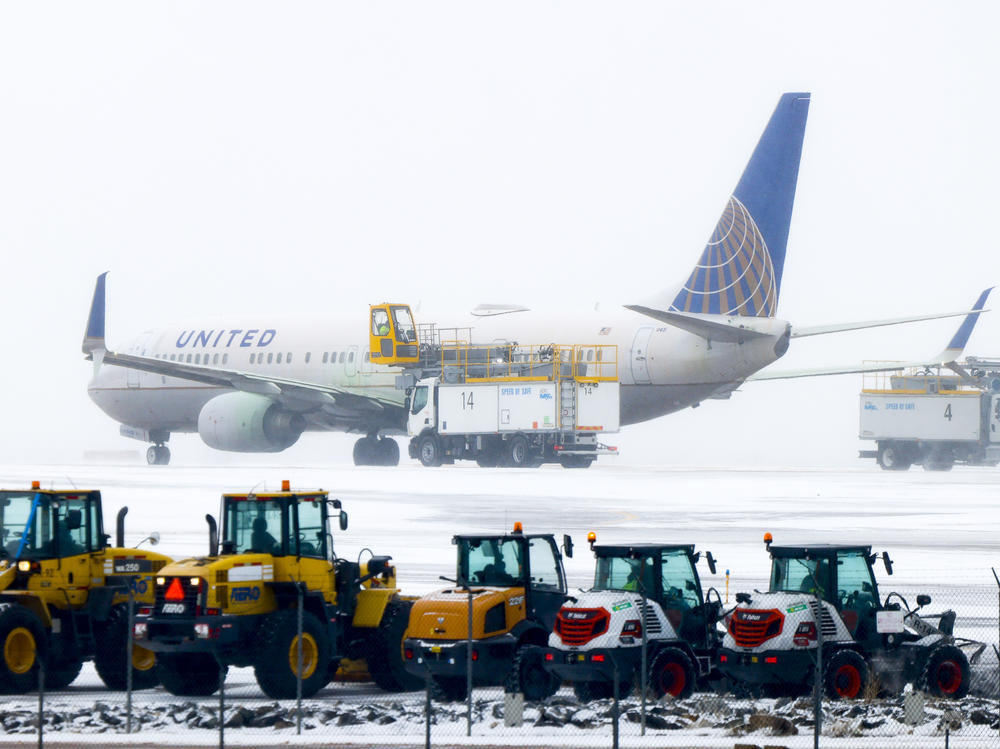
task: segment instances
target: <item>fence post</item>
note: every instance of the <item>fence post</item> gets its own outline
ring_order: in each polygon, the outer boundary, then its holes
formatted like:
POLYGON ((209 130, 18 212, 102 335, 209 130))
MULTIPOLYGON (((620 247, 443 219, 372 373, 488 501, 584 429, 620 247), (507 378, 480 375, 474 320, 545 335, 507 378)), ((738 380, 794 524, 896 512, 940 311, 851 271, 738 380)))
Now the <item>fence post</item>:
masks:
POLYGON ((467 736, 471 736, 472 730, 473 694, 472 652, 473 646, 473 593, 471 587, 467 585, 468 594, 467 615, 467 651, 466 660, 467 682, 467 736))
POLYGON ((297 587, 297 655, 296 684, 297 735, 301 735, 302 731, 302 699, 303 649, 303 589, 301 583, 297 587))
POLYGON ((819 740, 821 731, 822 713, 822 698, 824 678, 823 669, 823 659, 822 655, 823 645, 822 615, 823 611, 823 602, 819 595, 815 595, 816 605, 815 611, 817 630, 816 668, 814 690, 814 749, 819 749, 819 740))
POLYGON ((134 594, 131 585, 128 589, 127 602, 127 629, 125 666, 126 670, 126 733, 132 734, 132 707, 133 673, 132 667, 134 644, 134 594))
POLYGON ((427 669, 425 679, 425 749, 431 749, 431 728, 432 706, 432 681, 429 667, 427 669))
POLYGON ((619 696, 619 678, 617 662, 612 656, 613 674, 613 700, 612 705, 613 749, 619 749, 619 719, 620 715, 619 696))
POLYGON ((45 674, 45 657, 38 658, 38 653, 37 644, 36 646, 36 657, 38 660, 38 741, 37 743, 38 749, 43 749, 44 739, 44 733, 43 729, 44 719, 44 696, 45 674))
POLYGON ((640 689, 641 693, 640 714, 641 735, 645 737, 646 729, 646 694, 648 686, 648 642, 646 624, 647 626, 647 601, 641 574, 639 587, 641 596, 641 670, 640 689))
POLYGON ((219 670, 219 674, 218 678, 219 682, 219 749, 224 749, 224 732, 225 684, 226 668, 222 662, 218 662, 219 670))
MULTIPOLYGON (((991 570, 997 583, 998 589, 998 642, 1000 642, 1000 579, 995 568, 991 568, 991 570)), ((1000 715, 1000 668, 998 668, 998 715, 1000 715)), ((995 644, 993 648, 998 659, 998 663, 1000 663, 1000 650, 995 644)), ((1000 723, 998 723, 998 735, 1000 735, 1000 723)))

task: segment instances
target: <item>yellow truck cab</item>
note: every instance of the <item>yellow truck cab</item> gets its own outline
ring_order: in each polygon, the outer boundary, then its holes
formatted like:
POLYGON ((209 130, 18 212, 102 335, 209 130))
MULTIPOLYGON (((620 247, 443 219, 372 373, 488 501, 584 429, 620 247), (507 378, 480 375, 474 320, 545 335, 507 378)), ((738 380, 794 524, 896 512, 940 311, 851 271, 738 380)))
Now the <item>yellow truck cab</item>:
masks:
MULTIPOLYGON (((93 660, 98 674, 109 689, 124 690, 128 679, 128 601, 130 589, 135 603, 152 602, 154 574, 171 559, 151 551, 124 548, 124 507, 118 517, 117 547, 111 547, 103 528, 101 495, 99 491, 42 489, 37 481, 27 490, 0 490, 0 643, 3 657, 0 663, 0 693, 23 693, 37 688, 39 661, 45 660, 45 688, 56 689, 69 685, 77 677, 85 660, 93 660)), ((132 688, 150 688, 157 684, 154 653, 137 646, 132 652, 132 688)))
POLYGON ((300 673, 303 697, 310 697, 330 681, 342 659, 367 659, 370 675, 383 689, 395 691, 418 686, 402 666, 401 643, 409 612, 409 602, 400 598, 389 556, 373 556, 355 562, 336 557, 329 522, 334 517, 345 531, 348 519, 339 502, 322 490, 293 490, 286 481, 280 491, 223 494, 221 549, 214 519, 209 516, 209 556, 181 560, 163 569, 156 580, 155 603, 141 611, 135 626, 136 640, 159 654, 163 686, 176 695, 207 695, 218 687, 219 665, 253 666, 259 686, 271 698, 295 698, 300 673), (301 667, 300 662, 299 609, 301 605, 301 667))

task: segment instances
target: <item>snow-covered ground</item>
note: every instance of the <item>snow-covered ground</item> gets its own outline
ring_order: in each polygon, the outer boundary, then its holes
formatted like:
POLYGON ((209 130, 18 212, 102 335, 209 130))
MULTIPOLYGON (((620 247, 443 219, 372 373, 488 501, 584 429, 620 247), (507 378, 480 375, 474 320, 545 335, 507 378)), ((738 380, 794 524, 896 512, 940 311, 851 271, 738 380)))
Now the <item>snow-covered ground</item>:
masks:
MULTIPOLYGON (((134 544, 154 530, 161 532, 159 551, 178 557, 205 553, 207 546, 206 512, 217 514, 221 492, 276 487, 287 477, 295 487, 323 487, 342 500, 351 520, 348 531, 336 534, 338 555, 355 558, 365 548, 394 557, 400 586, 406 593, 421 594, 442 586, 438 576, 454 574, 455 553, 450 541, 453 533, 508 530, 517 520, 528 530, 572 534, 577 554, 566 562, 571 588, 588 586, 593 562, 586 545, 586 532, 594 530, 600 542, 667 541, 691 543, 713 552, 719 563, 717 575, 698 565, 704 585, 718 588, 731 603, 737 591, 765 587, 770 564, 761 537, 769 530, 777 543, 822 542, 864 543, 889 551, 896 565, 892 578, 877 568, 882 595, 896 589, 912 601, 918 592, 932 595, 931 612, 950 607, 958 612, 957 634, 996 644, 998 592, 990 567, 1000 566, 1000 516, 996 504, 1000 470, 960 468, 943 475, 916 470, 899 475, 868 467, 855 470, 699 469, 617 466, 609 461, 582 472, 547 466, 537 470, 481 469, 471 464, 428 469, 408 463, 394 469, 317 466, 160 467, 108 465, 0 466, 0 487, 18 488, 38 479, 46 486, 102 489, 109 527, 119 507, 128 504, 127 540, 134 544)), ((499 731, 477 723, 477 739, 516 744, 533 736, 548 744, 602 744, 607 726, 506 729, 499 731)), ((51 698, 52 704, 121 706, 121 695, 107 695, 89 664, 71 688, 51 698)), ((310 703, 368 706, 401 702, 366 685, 333 684, 310 703)), ((403 698, 391 732, 386 724, 337 732, 352 737, 406 734, 419 738, 423 724, 408 717, 423 710, 420 695, 403 698)), ((233 669, 227 682, 227 697, 252 710, 271 704, 257 692, 250 669, 233 669)), ((721 735, 685 725, 687 730, 661 732, 658 741, 691 746, 721 735)), ((179 700, 158 690, 135 698, 144 710, 175 708, 179 700)), ((143 739, 185 732, 154 720, 144 724, 143 739)), ((444 722, 436 730, 452 739, 464 736, 464 724, 444 722)), ((32 698, 10 700, 5 710, 32 709, 32 698)), ((804 737, 782 738, 782 743, 797 745, 804 737)), ((230 739, 250 729, 234 729, 230 739)))

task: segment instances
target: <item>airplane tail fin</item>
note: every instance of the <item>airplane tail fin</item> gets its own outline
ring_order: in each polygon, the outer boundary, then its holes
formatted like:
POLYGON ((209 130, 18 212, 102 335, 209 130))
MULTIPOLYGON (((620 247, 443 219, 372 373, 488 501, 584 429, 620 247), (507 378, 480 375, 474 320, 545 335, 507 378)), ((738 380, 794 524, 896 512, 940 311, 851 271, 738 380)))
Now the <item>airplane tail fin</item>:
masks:
POLYGON ((810 93, 784 93, 781 98, 705 248, 698 263, 670 306, 673 311, 745 316, 772 317, 776 310, 810 98, 810 93))
POLYGON ((95 351, 103 351, 105 347, 105 282, 107 271, 97 277, 93 296, 82 346, 82 351, 91 360, 95 351))
POLYGON ((947 346, 939 355, 938 360, 942 362, 952 362, 957 360, 961 357, 993 287, 989 287, 983 291, 974 305, 972 311, 968 313, 947 346))

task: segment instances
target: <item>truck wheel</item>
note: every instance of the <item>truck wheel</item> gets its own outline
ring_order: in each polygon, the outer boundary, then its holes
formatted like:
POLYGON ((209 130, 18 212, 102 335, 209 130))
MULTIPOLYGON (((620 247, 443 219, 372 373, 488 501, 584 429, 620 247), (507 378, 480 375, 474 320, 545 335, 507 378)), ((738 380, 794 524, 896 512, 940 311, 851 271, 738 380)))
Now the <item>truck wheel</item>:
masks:
POLYGON ((406 670, 403 654, 403 639, 407 629, 412 601, 396 601, 388 603, 379 626, 370 637, 368 654, 366 658, 369 672, 377 686, 388 692, 416 691, 424 687, 424 680, 406 670))
POLYGON ((438 467, 442 465, 442 452, 440 442, 436 436, 432 434, 423 435, 419 440, 418 447, 418 456, 421 463, 427 467, 438 467))
POLYGON ((935 696, 956 699, 967 696, 970 686, 971 674, 967 657, 958 647, 948 644, 938 646, 931 651, 921 679, 920 685, 923 691, 935 696))
POLYGON ((521 645, 517 650, 507 676, 506 691, 523 693, 526 701, 539 701, 549 698, 557 692, 561 683, 559 678, 545 669, 543 665, 542 651, 539 647, 531 645, 521 645))
POLYGON ((57 664, 51 664, 46 666, 45 677, 45 690, 57 690, 62 689, 70 685, 77 677, 82 669, 83 664, 82 659, 77 656, 63 660, 57 664))
POLYGON ((506 466, 519 468, 528 466, 531 461, 530 449, 526 438, 520 435, 516 435, 506 443, 505 458, 506 466))
POLYGON ((839 650, 830 657, 824 669, 824 684, 827 696, 833 699, 857 699, 863 696, 869 679, 869 670, 865 659, 858 653, 852 650, 839 650))
POLYGON ((689 696, 693 692, 697 679, 697 671, 689 656, 682 649, 669 647, 662 650, 655 658, 650 666, 647 684, 657 699, 669 695, 676 699, 683 699, 689 696))
POLYGON ((596 458, 585 455, 568 455, 560 458, 560 462, 563 467, 568 469, 573 468, 589 468, 596 458))
POLYGON ((879 465, 883 470, 896 471, 904 471, 909 469, 911 465, 911 461, 907 459, 905 452, 898 446, 891 443, 879 443, 876 460, 879 465))
MULTIPOLYGON (((99 676, 108 688, 116 691, 125 690, 127 685, 126 661, 127 657, 128 621, 127 605, 119 604, 111 609, 107 621, 99 626, 95 626, 95 643, 94 664, 99 676)), ((156 657, 155 653, 134 643, 132 655, 132 689, 149 689, 157 686, 159 682, 156 666, 156 657)))
POLYGON ((435 700, 446 702, 455 702, 464 701, 467 697, 467 677, 463 676, 434 676, 432 679, 432 695, 435 700))
POLYGON ((0 604, 0 643, 3 647, 3 660, 0 666, 0 692, 10 694, 21 694, 37 688, 39 658, 45 655, 47 640, 45 629, 36 616, 26 608, 17 604, 0 604))
POLYGON ((220 685, 219 665, 213 655, 203 653, 159 653, 156 671, 160 681, 167 691, 177 696, 209 696, 215 693, 220 685))
MULTIPOLYGON (((276 612, 265 619, 260 629, 259 654, 254 665, 255 676, 263 692, 273 699, 290 699, 296 697, 298 676, 298 652, 297 611, 287 609, 276 612)), ((307 611, 302 611, 302 698, 311 697, 327 684, 328 665, 331 660, 330 644, 324 626, 315 615, 307 611)))

